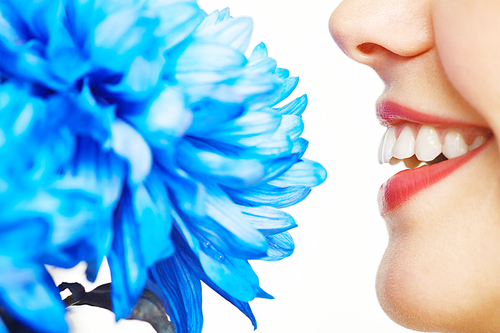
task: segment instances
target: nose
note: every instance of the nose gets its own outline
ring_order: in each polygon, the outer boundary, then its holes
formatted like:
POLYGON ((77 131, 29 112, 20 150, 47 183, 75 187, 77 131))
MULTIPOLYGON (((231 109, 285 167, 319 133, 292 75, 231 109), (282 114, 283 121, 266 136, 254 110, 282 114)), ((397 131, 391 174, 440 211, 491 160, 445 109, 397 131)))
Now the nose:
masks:
POLYGON ((431 0, 344 0, 331 15, 329 23, 330 32, 335 41, 344 52, 354 60, 367 65, 378 71, 381 67, 386 66, 391 59, 399 58, 414 57, 425 52, 433 47, 434 42, 431 15, 431 0))

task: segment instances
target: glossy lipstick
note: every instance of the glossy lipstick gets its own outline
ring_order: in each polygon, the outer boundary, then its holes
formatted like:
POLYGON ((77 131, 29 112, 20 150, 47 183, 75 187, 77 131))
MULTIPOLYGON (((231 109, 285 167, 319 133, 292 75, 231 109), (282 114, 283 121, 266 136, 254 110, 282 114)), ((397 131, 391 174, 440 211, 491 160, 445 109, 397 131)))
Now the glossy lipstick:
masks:
POLYGON ((379 207, 381 215, 384 215, 391 210, 398 207, 406 201, 422 190, 440 181, 480 153, 484 148, 490 144, 492 140, 489 141, 478 148, 461 156, 431 165, 424 166, 414 169, 409 169, 401 171, 385 182, 379 189, 378 198, 379 207))
POLYGON ((421 124, 444 125, 452 124, 455 126, 469 126, 478 127, 473 125, 462 122, 456 121, 450 118, 434 116, 419 112, 400 105, 392 101, 388 101, 384 100, 377 103, 376 110, 376 115, 382 126, 390 126, 404 121, 408 121, 421 124))

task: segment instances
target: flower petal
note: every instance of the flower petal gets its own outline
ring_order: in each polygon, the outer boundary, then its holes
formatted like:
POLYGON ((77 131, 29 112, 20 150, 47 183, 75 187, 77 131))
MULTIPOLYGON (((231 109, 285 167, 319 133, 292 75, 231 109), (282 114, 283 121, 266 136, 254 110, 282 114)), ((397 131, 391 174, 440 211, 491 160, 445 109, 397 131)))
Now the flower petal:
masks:
POLYGON ((289 77, 289 70, 282 68, 276 68, 274 74, 276 76, 284 80, 285 79, 289 77))
POLYGON ((267 296, 264 298, 272 298, 272 296, 268 296, 259 286, 259 282, 257 276, 247 261, 228 257, 220 258, 214 258, 202 251, 199 254, 201 264, 208 277, 217 285, 231 296, 243 302, 247 302, 252 300, 256 297, 267 296))
POLYGON ((145 111, 139 114, 125 115, 123 117, 132 123, 153 146, 163 148, 174 142, 179 137, 183 135, 192 122, 192 113, 185 104, 183 94, 176 89, 165 85, 162 90, 154 100, 148 106, 141 106, 145 111))
POLYGON ((0 317, 0 333, 9 333, 9 332, 2 319, 0 317))
POLYGON ((279 114, 286 115, 295 115, 299 116, 303 113, 307 106, 308 102, 307 95, 303 95, 282 107, 275 109, 279 114))
POLYGON ((204 283, 215 291, 236 307, 250 319, 255 329, 257 328, 256 320, 248 303, 249 302, 243 302, 229 295, 226 291, 222 289, 209 278, 204 271, 198 258, 193 251, 198 253, 198 249, 192 249, 178 234, 174 229, 174 238, 177 245, 177 250, 176 255, 182 256, 184 261, 189 263, 189 267, 198 279, 202 280, 204 283))
POLYGON ((19 267, 13 267, 6 263, 7 258, 0 258, 0 268, 2 272, 0 279, 0 301, 2 305, 12 316, 23 324, 39 332, 48 333, 66 333, 69 329, 64 317, 65 313, 65 308, 60 298, 59 293, 50 276, 43 265, 36 266, 36 265, 25 264, 19 267))
POLYGON ((318 185, 325 181, 326 177, 326 170, 318 163, 307 159, 303 159, 303 160, 295 164, 283 174, 269 182, 269 184, 280 187, 295 186, 297 185, 313 187, 318 185))
POLYGON ((280 89, 269 103, 269 106, 273 106, 277 104, 282 101, 290 95, 296 87, 299 81, 299 77, 290 77, 285 79, 284 78, 284 83, 280 89))
POLYGON ((156 177, 151 176, 146 180, 145 185, 140 185, 133 190, 133 204, 136 222, 139 229, 140 245, 144 266, 149 267, 159 260, 167 257, 174 252, 174 247, 170 239, 170 234, 172 226, 172 222, 170 214, 169 200, 168 195, 161 181, 156 177))
POLYGON ((296 155, 299 158, 297 159, 301 159, 303 156, 303 155, 308 147, 309 143, 308 141, 302 138, 298 138, 293 144, 292 154, 296 155))
POLYGON ((240 206, 241 211, 245 214, 247 219, 255 229, 259 230, 263 235, 268 236, 283 232, 296 227, 297 225, 292 216, 287 213, 277 209, 265 206, 257 207, 252 207, 240 206))
POLYGON ((0 303, 12 316, 27 326, 43 332, 57 333, 67 332, 68 327, 64 319, 65 310, 53 281, 41 263, 37 263, 42 257, 50 236, 50 225, 39 219, 25 219, 22 223, 18 221, 14 223, 2 220, 2 231, 0 235, 0 281, 0 303))
POLYGON ((210 73, 213 77, 209 80, 223 80, 235 75, 234 71, 238 70, 245 65, 247 61, 243 54, 226 45, 214 44, 200 41, 192 44, 186 49, 182 53, 177 60, 174 70, 176 79, 185 84, 188 83, 194 84, 204 82, 198 78, 202 72, 210 73), (198 73, 194 75, 190 75, 190 73, 198 73))
POLYGON ((286 133, 290 138, 292 142, 298 139, 303 132, 304 126, 301 116, 291 115, 283 115, 282 120, 280 126, 276 132, 286 133))
POLYGON ((200 133, 213 132, 213 129, 226 122, 242 115, 246 109, 240 103, 226 103, 210 98, 205 98, 196 103, 191 107, 193 111, 193 121, 186 133, 188 135, 198 136, 200 133))
POLYGON ((153 266, 150 270, 148 288, 153 283, 157 285, 152 289, 158 289, 162 292, 157 294, 166 307, 165 310, 174 323, 177 333, 201 333, 203 321, 202 306, 202 293, 200 279, 193 274, 190 269, 191 263, 184 260, 186 259, 177 252, 167 259, 160 262, 153 266))
POLYGON ((139 183, 143 181, 151 171, 152 165, 152 152, 142 136, 137 131, 124 121, 117 119, 111 126, 111 130, 112 136, 111 145, 114 151, 128 162, 130 167, 130 177, 133 183, 139 183))
POLYGON ((263 165, 256 159, 249 159, 247 160, 236 157, 228 156, 212 147, 199 142, 183 140, 179 145, 178 150, 178 161, 180 166, 187 171, 201 176, 210 178, 221 184, 232 186, 245 186, 256 183, 262 180, 265 175, 263 165))
POLYGON ((249 112, 233 120, 224 123, 214 128, 208 129, 211 130, 202 134, 203 137, 208 138, 230 144, 250 147, 258 145, 265 140, 270 138, 280 125, 281 117, 275 113, 263 111, 252 111, 254 112, 249 112))
POLYGON ((264 59, 268 57, 268 51, 266 45, 262 42, 261 42, 253 49, 251 54, 248 60, 250 61, 248 62, 254 62, 259 60, 264 59))
POLYGON ((227 20, 229 23, 222 28, 216 33, 209 37, 215 41, 215 42, 228 45, 242 53, 247 49, 249 44, 253 28, 253 22, 251 18, 237 18, 232 20, 227 20))
POLYGON ((195 28, 203 19, 203 15, 195 1, 155 1, 157 0, 148 2, 148 6, 160 19, 160 23, 154 33, 158 36, 165 36, 166 48, 169 49, 177 45, 190 35, 195 28))
POLYGON ((205 250, 208 254, 208 248, 212 249, 215 257, 222 256, 226 253, 234 257, 247 259, 252 258, 258 258, 265 254, 267 250, 267 245, 264 236, 249 223, 241 212, 230 200, 222 190, 217 189, 215 185, 207 188, 206 209, 207 218, 197 221, 192 221, 192 227, 199 233, 198 238, 201 239, 201 245, 205 246, 205 250))
POLYGON ((111 296, 113 307, 117 320, 127 317, 138 300, 142 293, 147 279, 146 268, 143 261, 143 255, 140 247, 141 241, 139 233, 140 231, 134 216, 130 194, 126 191, 122 197, 122 200, 115 215, 115 224, 113 241, 110 253, 108 258, 113 283, 111 296))
POLYGON ((311 191, 310 187, 302 186, 277 187, 269 185, 261 185, 257 187, 247 188, 243 190, 239 190, 237 189, 224 187, 224 189, 233 200, 238 204, 248 206, 258 206, 262 205, 275 207, 278 208, 284 208, 295 204, 303 200, 311 191))
MULTIPOLYGON (((148 17, 140 10, 135 6, 129 5, 112 12, 108 14, 102 22, 94 29, 94 41, 91 52, 92 58, 97 67, 101 66, 118 73, 123 72, 127 69, 136 57, 141 55, 150 60, 152 50, 157 50, 162 41, 152 33, 158 27, 159 19, 148 17), (114 60, 109 62, 110 57, 114 60)), ((153 54, 156 56, 157 52, 153 54)))
POLYGON ((281 260, 289 256, 294 252, 295 246, 292 238, 288 232, 281 233, 269 236, 266 237, 268 241, 269 249, 267 253, 269 255, 261 260, 267 261, 276 261, 281 260))
POLYGON ((244 69, 244 73, 247 74, 264 74, 271 73, 276 70, 276 68, 277 64, 275 60, 271 58, 265 57, 266 58, 261 58, 251 61, 248 62, 244 69))

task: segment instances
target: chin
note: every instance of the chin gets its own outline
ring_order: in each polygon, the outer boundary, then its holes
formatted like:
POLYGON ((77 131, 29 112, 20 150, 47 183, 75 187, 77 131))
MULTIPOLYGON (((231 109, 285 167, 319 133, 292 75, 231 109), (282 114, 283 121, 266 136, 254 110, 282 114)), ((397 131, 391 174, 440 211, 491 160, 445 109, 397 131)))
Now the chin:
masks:
POLYGON ((403 326, 417 331, 430 332, 472 332, 477 333, 500 332, 500 213, 498 205, 500 201, 500 182, 498 178, 498 152, 496 144, 490 144, 476 157, 444 179, 420 192, 402 204, 382 213, 389 231, 389 244, 378 270, 376 286, 379 301, 383 309, 392 320, 403 326))

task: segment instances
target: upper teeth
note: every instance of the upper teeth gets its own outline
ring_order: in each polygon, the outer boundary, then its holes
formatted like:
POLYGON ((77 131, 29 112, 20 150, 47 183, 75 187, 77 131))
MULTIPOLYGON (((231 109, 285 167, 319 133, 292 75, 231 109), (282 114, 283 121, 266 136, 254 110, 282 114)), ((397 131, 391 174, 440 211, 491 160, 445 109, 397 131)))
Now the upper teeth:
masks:
POLYGON ((486 142, 486 136, 481 134, 476 136, 474 141, 470 146, 466 143, 462 135, 458 132, 454 130, 449 130, 444 137, 444 142, 441 142, 439 134, 437 129, 431 126, 423 125, 419 128, 416 138, 414 132, 410 126, 406 125, 402 128, 398 138, 396 135, 396 128, 393 126, 389 127, 382 140, 379 152, 379 159, 380 163, 388 163, 393 157, 400 160, 409 158, 415 155, 419 161, 429 162, 433 160, 442 153, 448 159, 460 156, 480 146, 486 142))

